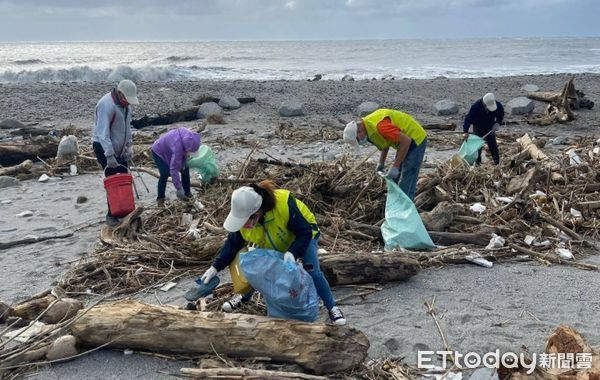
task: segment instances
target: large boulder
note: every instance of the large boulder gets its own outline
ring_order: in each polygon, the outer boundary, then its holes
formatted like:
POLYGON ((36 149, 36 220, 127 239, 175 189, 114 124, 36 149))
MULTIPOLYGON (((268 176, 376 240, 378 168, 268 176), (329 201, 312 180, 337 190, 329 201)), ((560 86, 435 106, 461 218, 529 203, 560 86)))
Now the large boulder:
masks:
POLYGON ((300 116, 304 115, 304 109, 303 105, 300 101, 296 100, 289 100, 283 102, 279 109, 279 114, 284 117, 300 116))
POLYGON ((25 128, 26 126, 20 122, 16 120, 12 119, 5 119, 0 122, 0 129, 16 129, 25 128))
POLYGON ((219 101, 218 105, 224 109, 231 110, 240 108, 240 102, 234 97, 230 95, 223 95, 219 101))
POLYGON ((444 99, 437 102, 433 105, 435 115, 439 116, 443 116, 452 115, 458 113, 458 105, 453 101, 448 99, 444 99))
POLYGON ((539 87, 536 85, 531 84, 527 84, 521 87, 522 90, 528 92, 535 92, 539 91, 539 87))
POLYGON ((351 75, 347 74, 343 76, 341 80, 344 81, 353 81, 355 80, 351 75))
POLYGON ((361 117, 363 117, 371 113, 380 108, 379 104, 376 103, 371 101, 361 103, 356 110, 356 114, 361 117))
POLYGON ((45 357, 49 360, 57 360, 69 358, 74 356, 78 354, 79 352, 77 348, 77 341, 75 337, 71 335, 64 335, 55 340, 51 345, 45 357))
POLYGON ((0 189, 5 188, 19 186, 21 185, 21 183, 18 179, 8 176, 0 176, 0 189))
POLYGON ((531 113, 534 109, 534 102, 530 99, 526 97, 518 97, 510 100, 507 104, 509 111, 511 115, 523 115, 531 113))
POLYGON ((222 119, 223 113, 223 109, 216 103, 212 102, 209 102, 201 104, 197 112, 197 118, 199 119, 213 117, 221 117, 222 119))

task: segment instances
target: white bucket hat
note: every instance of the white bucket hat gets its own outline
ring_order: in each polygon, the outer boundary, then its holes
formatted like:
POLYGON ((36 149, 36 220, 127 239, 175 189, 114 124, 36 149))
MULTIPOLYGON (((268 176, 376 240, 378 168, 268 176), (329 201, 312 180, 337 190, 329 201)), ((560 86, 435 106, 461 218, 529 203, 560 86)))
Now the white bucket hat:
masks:
POLYGON ((228 232, 236 232, 240 230, 252 215, 258 211, 262 204, 262 197, 252 188, 248 186, 244 186, 237 189, 232 193, 231 202, 231 208, 223 226, 228 232))
POLYGON ((116 89, 121 92, 125 97, 128 103, 132 105, 138 105, 139 101, 137 97, 137 88, 134 82, 130 80, 121 80, 116 89))
POLYGON ((357 134, 358 125, 356 121, 350 121, 346 126, 343 133, 343 140, 347 143, 355 147, 358 147, 357 134))
POLYGON ((488 93, 483 96, 483 102, 486 108, 490 111, 494 112, 497 108, 495 97, 493 93, 488 93))

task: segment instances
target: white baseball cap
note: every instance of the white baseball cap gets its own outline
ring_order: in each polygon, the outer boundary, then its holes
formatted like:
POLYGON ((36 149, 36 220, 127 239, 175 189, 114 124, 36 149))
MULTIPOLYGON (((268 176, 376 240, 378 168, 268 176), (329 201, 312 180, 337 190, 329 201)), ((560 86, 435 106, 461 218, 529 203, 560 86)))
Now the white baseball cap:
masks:
POLYGON ((248 186, 244 186, 237 189, 232 193, 231 202, 231 209, 223 225, 226 230, 230 232, 236 232, 240 230, 252 215, 258 211, 262 204, 262 197, 252 188, 248 186))
POLYGON ((355 147, 358 147, 357 134, 358 125, 356 121, 350 121, 346 126, 343 133, 343 140, 347 143, 355 147))
POLYGON ((139 101, 137 97, 137 88, 134 82, 130 80, 121 80, 116 89, 121 92, 125 97, 128 103, 134 105, 138 105, 139 101))
POLYGON ((493 93, 488 93, 483 96, 483 102, 486 108, 490 111, 495 111, 497 108, 496 101, 493 93))

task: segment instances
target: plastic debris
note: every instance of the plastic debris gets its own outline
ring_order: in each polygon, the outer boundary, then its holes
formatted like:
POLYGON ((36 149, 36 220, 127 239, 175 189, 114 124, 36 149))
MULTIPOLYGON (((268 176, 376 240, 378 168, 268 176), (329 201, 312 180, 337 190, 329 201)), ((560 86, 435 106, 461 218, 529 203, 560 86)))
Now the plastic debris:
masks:
POLYGON ((514 198, 512 197, 495 197, 496 201, 505 203, 509 204, 509 203, 513 202, 514 198))
POLYGON ((186 238, 189 240, 199 240, 201 236, 201 233, 199 229, 194 228, 190 228, 186 233, 186 238))
POLYGON ((549 240, 545 240, 541 242, 534 242, 533 245, 537 247, 547 247, 551 245, 551 242, 549 240))
POLYGON ((481 214, 482 213, 486 210, 486 206, 485 206, 478 202, 469 207, 471 211, 481 214))
POLYGON ((128 348, 129 349, 124 349, 123 354, 126 355, 131 355, 135 352, 133 350, 128 348))
POLYGON ((505 239, 493 233, 489 243, 486 247, 487 250, 495 249, 503 247, 505 243, 505 239))
POLYGON ((527 235, 524 239, 524 241, 526 244, 531 246, 535 241, 536 239, 535 237, 531 235, 527 235))
POLYGON ((138 276, 143 271, 143 267, 139 267, 134 273, 135 276, 138 276))
POLYGON ((176 286, 178 284, 175 282, 169 282, 167 283, 158 289, 164 292, 166 292, 170 290, 176 286))
POLYGON ((543 203, 547 202, 547 194, 539 190, 538 190, 534 193, 529 195, 529 198, 537 201, 543 203))
POLYGON ((578 166, 582 164, 582 160, 581 159, 577 154, 573 148, 566 152, 570 159, 570 165, 573 166, 578 166))
POLYGON ((558 248, 557 247, 556 252, 560 258, 564 259, 569 260, 573 259, 573 255, 571 251, 569 249, 563 248, 558 248))
POLYGON ((3 338, 7 338, 9 339, 14 337, 15 341, 23 343, 29 340, 30 338, 42 333, 44 328, 47 325, 38 321, 33 321, 27 326, 4 333, 3 338))
POLYGON ((72 164, 70 166, 70 174, 71 176, 75 176, 78 175, 78 169, 76 165, 72 164))
POLYGON ((327 254, 328 252, 327 250, 323 248, 319 248, 317 251, 318 254, 327 254))
POLYGON ((475 264, 479 265, 483 267, 490 268, 493 266, 493 263, 482 257, 481 254, 475 251, 472 251, 469 255, 465 256, 465 259, 475 264))
POLYGON ((46 182, 51 178, 46 174, 42 174, 38 180, 38 182, 46 182))
POLYGON ((34 215, 33 211, 27 210, 15 215, 18 217, 30 217, 34 215))
POLYGON ((570 213, 573 217, 578 218, 582 218, 583 216, 581 212, 573 208, 570 208, 570 213))

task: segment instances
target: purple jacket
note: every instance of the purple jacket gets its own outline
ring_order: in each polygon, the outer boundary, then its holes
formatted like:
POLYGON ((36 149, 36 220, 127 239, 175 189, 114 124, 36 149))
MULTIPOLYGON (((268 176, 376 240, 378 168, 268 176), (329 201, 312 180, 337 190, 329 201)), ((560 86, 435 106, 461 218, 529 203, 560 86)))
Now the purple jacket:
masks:
POLYGON ((201 139, 199 134, 183 127, 179 127, 168 132, 160 137, 152 146, 152 151, 158 155, 163 161, 169 165, 170 173, 174 187, 178 190, 182 188, 180 172, 186 166, 186 154, 197 151, 200 146, 201 139))

